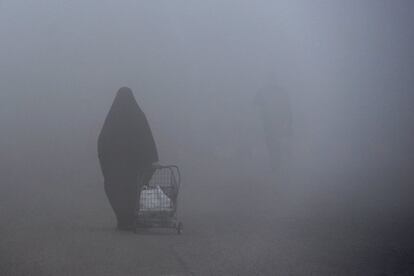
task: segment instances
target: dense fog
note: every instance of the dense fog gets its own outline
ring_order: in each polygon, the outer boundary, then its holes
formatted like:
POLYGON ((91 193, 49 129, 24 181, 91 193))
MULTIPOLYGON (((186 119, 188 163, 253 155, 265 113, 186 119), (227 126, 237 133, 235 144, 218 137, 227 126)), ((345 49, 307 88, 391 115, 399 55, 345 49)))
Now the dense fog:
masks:
MULTIPOLYGON (((254 232, 247 225, 252 223, 264 230, 269 224, 286 225, 278 234, 292 231, 283 219, 296 219, 322 228, 322 232, 331 227, 331 219, 351 222, 346 226, 353 230, 368 224, 368 236, 388 227, 405 230, 385 231, 378 239, 402 246, 401 255, 372 258, 372 268, 355 267, 351 261, 366 262, 364 251, 342 267, 332 264, 332 270, 317 270, 327 265, 323 258, 300 271, 292 267, 304 265, 301 249, 284 250, 276 259, 291 259, 287 270, 283 260, 278 267, 279 275, 352 275, 369 275, 382 271, 391 275, 413 272, 414 241, 404 239, 414 214, 413 194, 414 132, 414 34, 413 23, 414 1, 248 1, 244 0, 176 1, 21 1, 1 0, 0 5, 0 214, 1 221, 0 270, 11 275, 22 275, 35 264, 39 275, 92 275, 110 275, 117 270, 122 275, 173 275, 180 272, 121 270, 128 264, 121 262, 106 270, 80 270, 84 264, 74 256, 79 248, 70 253, 57 253, 48 247, 46 229, 67 247, 72 231, 93 231, 84 240, 85 245, 104 231, 112 241, 114 217, 103 192, 103 180, 97 157, 97 138, 117 90, 124 85, 130 87, 149 121, 162 163, 180 165, 183 178, 179 211, 188 230, 183 236, 189 243, 193 234, 212 225, 237 224, 237 231, 254 232), (58 267, 59 261, 38 260, 37 252, 75 260, 66 266, 58 267), (272 150, 272 137, 269 131, 283 136, 276 155, 272 150), (389 259, 391 264, 384 268, 376 264, 389 259), (256 224, 256 217, 263 217, 263 224, 256 224)), ((255 271, 239 268, 205 269, 187 262, 183 274, 208 275, 272 274, 272 269, 255 271)), ((231 241, 218 227, 217 232, 209 232, 212 240, 231 241)), ((159 239, 150 235, 135 245, 152 247, 146 239, 159 239)), ((266 238, 261 245, 251 242, 259 248, 268 248, 266 238)), ((199 253, 199 257, 207 267, 210 262, 199 253)), ((190 245, 192 252, 200 252, 197 245, 190 245)), ((121 239, 141 239, 131 234, 121 239)), ((258 249, 252 253, 253 259, 261 254, 258 249)), ((158 261, 149 257, 148 266, 158 261)), ((234 256, 221 261, 232 263, 234 256)), ((186 247, 179 242, 177 252, 186 247)), ((250 258, 239 261, 249 264, 250 258)), ((259 269, 267 264, 255 264, 259 269)))

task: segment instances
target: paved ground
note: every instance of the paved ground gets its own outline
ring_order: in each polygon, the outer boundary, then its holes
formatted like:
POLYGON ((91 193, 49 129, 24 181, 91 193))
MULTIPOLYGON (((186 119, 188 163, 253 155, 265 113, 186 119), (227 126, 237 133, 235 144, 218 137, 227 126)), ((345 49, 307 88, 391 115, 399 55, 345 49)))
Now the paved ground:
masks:
POLYGON ((68 188, 58 188, 42 195, 8 190, 8 198, 3 192, 1 214, 0 275, 100 275, 304 275, 412 275, 414 268, 414 246, 400 241, 409 240, 414 228, 405 219, 370 217, 369 223, 361 216, 353 217, 299 214, 287 216, 282 207, 277 211, 266 212, 266 204, 254 204, 255 208, 233 208, 236 203, 224 213, 221 208, 204 208, 201 203, 197 208, 195 202, 183 202, 182 219, 186 229, 181 237, 168 230, 151 230, 137 234, 115 231, 113 218, 103 195, 99 195, 91 204, 90 198, 95 195, 94 188, 68 188), (72 196, 75 191, 84 193, 84 197, 72 196))

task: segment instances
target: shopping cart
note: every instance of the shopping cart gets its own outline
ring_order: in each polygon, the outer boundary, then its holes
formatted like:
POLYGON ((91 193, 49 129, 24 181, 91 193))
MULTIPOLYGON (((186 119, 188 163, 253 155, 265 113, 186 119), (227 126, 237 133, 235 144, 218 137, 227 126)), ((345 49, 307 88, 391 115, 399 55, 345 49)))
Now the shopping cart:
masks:
POLYGON ((138 187, 136 207, 135 211, 134 228, 136 233, 143 228, 151 228, 155 227, 166 228, 172 228, 176 229, 177 233, 181 235, 183 228, 183 224, 177 218, 177 202, 181 179, 180 178, 180 172, 178 167, 174 165, 163 166, 161 165, 154 165, 149 169, 144 171, 141 175, 138 187))

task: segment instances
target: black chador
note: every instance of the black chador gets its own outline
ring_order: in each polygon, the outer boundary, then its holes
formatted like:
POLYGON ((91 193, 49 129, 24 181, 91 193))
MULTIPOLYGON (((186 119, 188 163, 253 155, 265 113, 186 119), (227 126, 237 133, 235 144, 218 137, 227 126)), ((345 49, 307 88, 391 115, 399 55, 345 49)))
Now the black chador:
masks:
POLYGON ((137 188, 140 188, 138 183, 142 173, 144 171, 151 167, 151 164, 158 161, 158 155, 152 133, 145 115, 138 105, 130 88, 124 87, 118 91, 110 110, 107 116, 98 139, 98 151, 99 159, 104 178, 105 191, 111 205, 116 215, 118 223, 118 227, 122 229, 128 229, 133 225, 134 213, 137 197, 137 188))

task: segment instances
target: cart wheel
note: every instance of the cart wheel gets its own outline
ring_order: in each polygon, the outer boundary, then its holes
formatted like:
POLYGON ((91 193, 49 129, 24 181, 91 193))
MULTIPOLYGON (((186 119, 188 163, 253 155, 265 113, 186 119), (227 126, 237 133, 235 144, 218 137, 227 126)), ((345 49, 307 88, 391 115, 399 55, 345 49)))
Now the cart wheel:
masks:
POLYGON ((178 235, 182 234, 183 229, 183 225, 182 222, 178 222, 177 227, 176 225, 177 233, 178 234, 180 234, 178 235))

